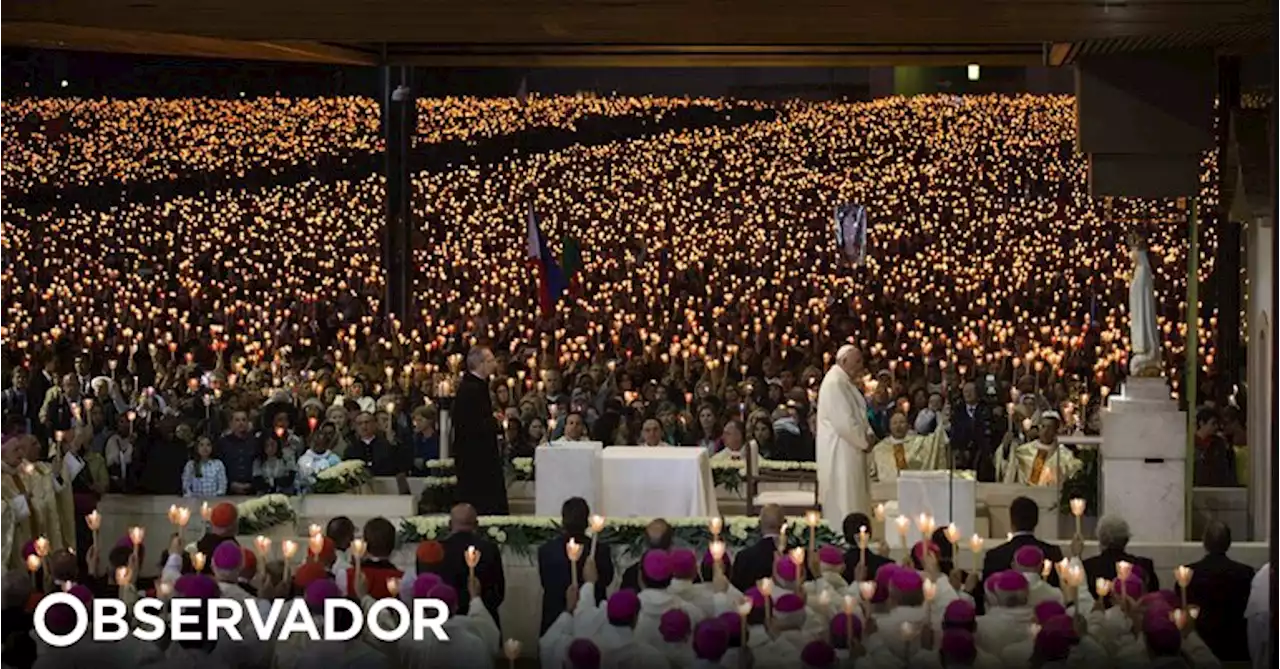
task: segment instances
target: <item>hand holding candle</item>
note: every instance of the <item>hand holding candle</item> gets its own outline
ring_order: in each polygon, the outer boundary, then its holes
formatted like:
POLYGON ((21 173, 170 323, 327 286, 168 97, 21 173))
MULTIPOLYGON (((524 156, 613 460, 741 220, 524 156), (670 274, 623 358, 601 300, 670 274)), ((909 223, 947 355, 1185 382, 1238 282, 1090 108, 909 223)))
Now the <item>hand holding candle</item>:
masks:
POLYGON ((132 543, 134 556, 137 557, 141 546, 145 537, 145 528, 139 526, 135 526, 129 529, 129 536, 132 543))
POLYGON ((981 563, 981 554, 984 542, 982 537, 975 533, 970 537, 969 546, 971 550, 972 560, 972 571, 977 572, 981 563))
POLYGON ((900 544, 904 551, 909 551, 907 535, 910 524, 910 520, 905 515, 899 515, 895 521, 900 539, 900 544))
POLYGON ((469 571, 469 578, 475 578, 475 571, 480 558, 480 553, 475 546, 469 546, 466 550, 464 555, 466 564, 469 571))
POLYGON ((1193 569, 1184 565, 1180 565, 1174 571, 1175 580, 1179 586, 1182 608, 1185 609, 1189 606, 1187 600, 1188 594, 1188 588, 1193 576, 1193 569))
POLYGON ((582 551, 582 546, 574 539, 570 538, 566 545, 566 554, 570 564, 571 578, 572 585, 576 590, 578 586, 578 572, 577 563, 582 551))
POLYGON ((713 573, 717 576, 721 575, 723 571, 723 566, 722 561, 726 551, 726 545, 723 541, 715 540, 709 544, 709 551, 713 560, 713 573))
POLYGON ((209 522, 211 518, 211 509, 208 502, 202 502, 200 511, 202 519, 206 522, 209 522))

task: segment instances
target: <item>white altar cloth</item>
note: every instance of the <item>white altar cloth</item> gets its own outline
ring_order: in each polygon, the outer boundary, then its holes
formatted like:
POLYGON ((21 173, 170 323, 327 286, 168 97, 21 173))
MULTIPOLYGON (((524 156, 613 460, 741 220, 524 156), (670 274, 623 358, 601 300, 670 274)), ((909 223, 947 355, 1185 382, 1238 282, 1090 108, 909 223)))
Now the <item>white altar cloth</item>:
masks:
POLYGON ((592 510, 600 508, 601 463, 600 457, 603 446, 601 442, 553 442, 552 444, 540 446, 535 451, 535 471, 538 479, 535 488, 535 515, 560 517, 563 502, 572 497, 582 497, 592 510))
POLYGON ((602 474, 601 494, 603 514, 609 517, 703 517, 718 516, 719 512, 709 462, 703 449, 679 447, 615 447, 603 449, 600 461, 602 474))

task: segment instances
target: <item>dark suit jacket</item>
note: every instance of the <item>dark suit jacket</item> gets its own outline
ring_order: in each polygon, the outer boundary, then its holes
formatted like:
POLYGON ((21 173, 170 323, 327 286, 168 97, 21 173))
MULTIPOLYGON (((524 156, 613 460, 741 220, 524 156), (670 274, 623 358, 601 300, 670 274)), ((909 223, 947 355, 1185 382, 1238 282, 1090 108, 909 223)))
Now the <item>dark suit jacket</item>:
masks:
MULTIPOLYGON (((982 573, 983 582, 974 594, 975 604, 980 612, 985 611, 985 602, 983 596, 985 592, 985 578, 1006 570, 1010 569, 1013 563, 1015 552, 1024 546, 1037 546, 1043 551, 1045 558, 1057 562, 1063 560, 1063 553, 1058 546, 1041 541, 1031 534, 1018 534, 1005 543, 992 549, 985 554, 982 573)), ((1051 572, 1048 581, 1051 586, 1058 587, 1058 578, 1056 572, 1051 572)))
POLYGON ((373 476, 394 476, 398 474, 407 473, 411 467, 412 460, 407 448, 402 444, 393 445, 379 434, 367 445, 357 437, 355 441, 350 443, 344 455, 346 460, 362 460, 371 464, 370 470, 373 476))
POLYGON ((1152 560, 1119 551, 1107 550, 1096 556, 1082 560, 1086 575, 1086 581, 1090 594, 1096 597, 1096 578, 1104 578, 1110 581, 1117 577, 1116 563, 1122 561, 1128 562, 1142 571, 1144 592, 1154 592, 1159 590, 1159 579, 1152 560))
POLYGON ((456 501, 472 504, 480 515, 507 515, 508 507, 502 455, 499 449, 497 422, 494 416, 487 383, 471 373, 465 373, 461 381, 453 405, 452 421, 453 435, 451 454, 454 459, 457 482, 455 490, 456 501))
POLYGON ((759 580, 768 577, 772 577, 774 562, 777 556, 777 543, 771 538, 766 538, 758 541, 754 544, 738 552, 733 561, 730 579, 731 583, 741 592, 745 592, 756 585, 759 580))
POLYGON ((1216 657, 1223 662, 1246 662, 1250 659, 1246 625, 1244 615, 1255 571, 1247 565, 1232 560, 1224 555, 1206 555, 1203 559, 1188 566, 1193 569, 1192 579, 1187 589, 1188 603, 1200 606, 1201 612, 1196 624, 1197 631, 1216 657))
POLYGON ((980 402, 976 406, 974 416, 970 418, 966 404, 961 402, 952 409, 951 424, 949 433, 950 443, 959 468, 970 468, 975 470, 981 481, 993 481, 995 477, 994 462, 994 444, 991 438, 990 429, 991 413, 990 408, 980 402))
MULTIPOLYGON (((538 549, 538 565, 541 584, 543 589, 541 626, 540 633, 544 633, 565 609, 565 593, 572 583, 566 547, 568 537, 562 536, 545 543, 538 549)), ((601 544, 594 558, 599 580, 595 592, 597 603, 604 601, 608 583, 612 583, 614 575, 614 566, 611 553, 607 545, 601 544)), ((576 565, 579 585, 583 583, 582 570, 585 561, 590 558, 591 541, 587 536, 574 537, 583 547, 583 553, 576 565)))
POLYGON ((629 589, 638 592, 641 590, 639 579, 640 562, 636 562, 625 569, 622 575, 620 582, 619 589, 629 589))
MULTIPOLYGON (((868 545, 867 556, 868 567, 866 575, 867 579, 874 579, 877 572, 882 566, 895 563, 891 559, 878 555, 868 545)), ((844 559, 844 578, 852 584, 855 573, 860 561, 860 549, 854 548, 845 552, 844 559)))
POLYGON ((476 569, 476 576, 481 585, 481 599, 497 625, 501 627, 498 610, 505 597, 505 580, 500 551, 496 545, 479 535, 471 533, 454 533, 441 542, 444 549, 444 557, 436 572, 443 581, 458 590, 459 613, 465 613, 470 602, 467 584, 469 572, 465 557, 466 548, 473 546, 481 553, 476 569))

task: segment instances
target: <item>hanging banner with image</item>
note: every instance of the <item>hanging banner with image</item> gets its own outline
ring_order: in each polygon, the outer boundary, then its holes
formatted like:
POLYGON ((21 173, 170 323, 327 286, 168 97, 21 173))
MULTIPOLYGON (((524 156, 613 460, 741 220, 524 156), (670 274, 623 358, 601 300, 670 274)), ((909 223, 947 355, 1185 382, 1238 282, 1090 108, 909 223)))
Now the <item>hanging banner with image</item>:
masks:
POLYGON ((834 219, 837 245, 839 251, 852 266, 861 266, 865 259, 867 235, 867 219, 865 207, 849 202, 836 206, 834 219))

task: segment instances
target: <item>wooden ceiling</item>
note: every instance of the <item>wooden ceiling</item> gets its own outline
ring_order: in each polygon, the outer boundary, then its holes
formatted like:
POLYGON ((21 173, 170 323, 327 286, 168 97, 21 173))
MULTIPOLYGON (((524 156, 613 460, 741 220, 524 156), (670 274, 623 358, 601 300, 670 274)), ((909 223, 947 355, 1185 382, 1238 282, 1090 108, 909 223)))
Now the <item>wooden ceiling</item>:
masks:
POLYGON ((97 0, 9 0, 2 15, 2 45, 177 55, 362 64, 385 62, 444 65, 593 66, 748 65, 1031 64, 1045 63, 1055 46, 1109 41, 1142 44, 1190 33, 1215 35, 1212 47, 1228 47, 1245 39, 1256 41, 1258 27, 1275 25, 1275 2, 1266 0, 582 0, 97 0))

